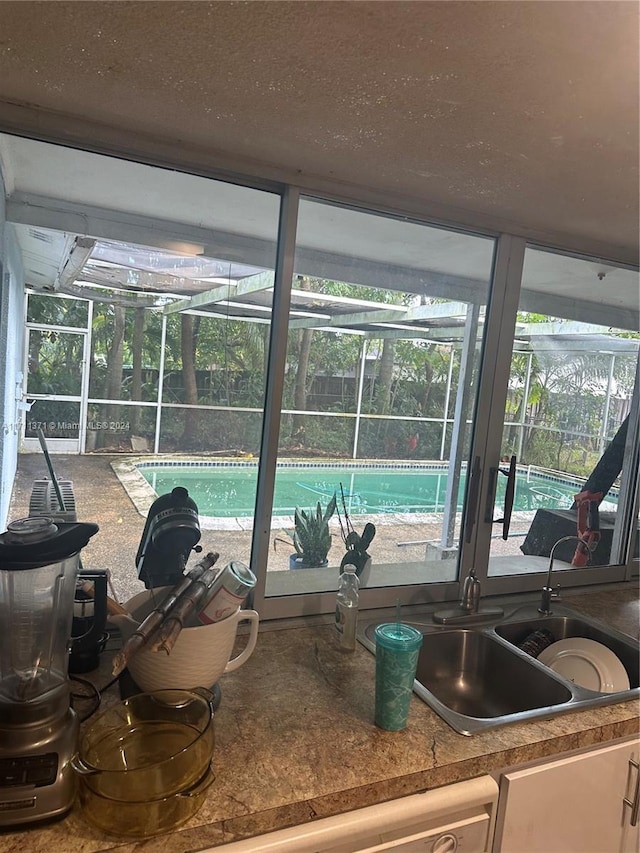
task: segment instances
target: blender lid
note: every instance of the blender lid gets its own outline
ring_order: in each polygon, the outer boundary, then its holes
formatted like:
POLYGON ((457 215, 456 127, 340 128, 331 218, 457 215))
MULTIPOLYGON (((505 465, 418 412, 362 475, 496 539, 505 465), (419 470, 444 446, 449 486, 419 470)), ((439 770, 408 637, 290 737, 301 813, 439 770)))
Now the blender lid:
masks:
POLYGON ((9 524, 6 532, 0 535, 0 570, 16 570, 37 568, 66 559, 78 553, 99 529, 98 525, 93 523, 76 523, 54 522, 50 517, 36 516, 16 520, 9 524))

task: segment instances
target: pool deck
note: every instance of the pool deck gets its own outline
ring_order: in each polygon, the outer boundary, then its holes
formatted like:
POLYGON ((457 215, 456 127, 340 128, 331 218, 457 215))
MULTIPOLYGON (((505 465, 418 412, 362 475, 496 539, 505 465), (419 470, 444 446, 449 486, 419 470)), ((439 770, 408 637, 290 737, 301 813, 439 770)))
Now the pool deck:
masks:
MULTIPOLYGON (((101 529, 82 552, 83 567, 87 569, 109 569, 116 599, 124 602, 143 589, 135 567, 135 558, 144 526, 146 511, 153 499, 151 488, 135 502, 115 473, 112 463, 128 469, 139 455, 83 454, 81 455, 53 455, 52 462, 57 478, 72 480, 78 518, 82 521, 98 521, 101 529)), ((382 518, 376 517, 378 532, 370 549, 376 563, 398 564, 425 560, 425 540, 438 542, 442 523, 434 523, 433 516, 423 518, 403 515, 387 515, 382 518)), ((205 521, 201 526, 202 536, 200 543, 205 551, 218 551, 222 565, 232 559, 249 563, 252 532, 252 519, 236 519, 234 529, 211 529, 205 521)), ((44 457, 41 453, 26 453, 19 456, 9 516, 10 521, 28 515, 30 498, 34 480, 49 477, 44 457)), ((522 539, 516 538, 507 541, 495 540, 492 555, 518 555, 519 570, 525 570, 524 559, 518 547, 522 539)), ((277 551, 270 550, 268 571, 288 571, 288 560, 291 549, 284 545, 277 545, 277 551)), ((330 556, 338 561, 342 548, 338 521, 332 521, 333 547, 330 556)), ((514 527, 526 531, 530 523, 530 514, 520 520, 514 512, 514 527)), ((280 532, 285 540, 286 532, 276 524, 273 528, 274 537, 280 532)))

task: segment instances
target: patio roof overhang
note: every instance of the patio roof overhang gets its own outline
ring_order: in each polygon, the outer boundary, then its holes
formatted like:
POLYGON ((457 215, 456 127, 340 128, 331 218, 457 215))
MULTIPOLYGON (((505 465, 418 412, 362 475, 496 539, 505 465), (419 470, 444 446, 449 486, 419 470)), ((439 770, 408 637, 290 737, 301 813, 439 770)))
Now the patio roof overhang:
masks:
MULTIPOLYGON (((185 312, 220 318, 259 323, 270 322, 274 280, 273 272, 242 264, 230 264, 222 260, 153 250, 145 247, 77 237, 66 241, 67 248, 52 289, 61 295, 98 301, 109 301, 131 307, 155 308, 168 315, 185 312)), ((486 282, 436 273, 419 272, 421 284, 428 280, 428 289, 439 300, 449 296, 447 301, 420 304, 406 305, 391 304, 300 289, 292 287, 289 328, 294 329, 313 328, 377 338, 413 339, 439 343, 462 344, 469 308, 485 299, 486 282), (451 289, 464 295, 464 299, 451 300, 451 289)), ((519 351, 608 351, 613 353, 638 352, 638 340, 604 334, 604 325, 571 321, 550 323, 517 323, 515 348, 519 351)), ((404 269, 401 278, 406 282, 410 275, 416 276, 419 271, 404 269)), ((633 314, 625 311, 618 319, 633 320, 633 314)), ((521 303, 535 297, 524 292, 521 303)), ((390 274, 387 266, 385 278, 389 282, 390 274)), ((479 328, 484 320, 480 313, 479 328)))
MULTIPOLYGON (((7 219, 17 236, 23 256, 26 283, 30 287, 80 297, 153 307, 166 313, 194 311, 257 323, 268 321, 271 308, 276 237, 278 197, 271 193, 26 140, 0 135, 0 150, 14 169, 14 184, 7 198, 7 219)), ((415 303, 399 306, 308 291, 294 283, 291 299, 291 323, 294 328, 329 328, 347 333, 455 340, 461 339, 469 307, 485 305, 494 245, 491 235, 482 236, 415 222, 400 216, 370 215, 364 228, 360 213, 348 207, 304 199, 301 206, 293 274, 416 295, 415 303), (427 297, 430 304, 421 306, 419 297, 427 297)), ((606 329, 640 330, 640 293, 637 271, 594 259, 580 259, 545 250, 527 253, 520 309, 606 329)))

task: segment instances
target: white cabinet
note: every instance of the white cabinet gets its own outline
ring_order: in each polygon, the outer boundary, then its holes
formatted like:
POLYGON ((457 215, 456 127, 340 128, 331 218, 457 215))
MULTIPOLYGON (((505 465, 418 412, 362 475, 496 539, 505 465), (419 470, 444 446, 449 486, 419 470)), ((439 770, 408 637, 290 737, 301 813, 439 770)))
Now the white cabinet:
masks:
POLYGON ((640 848, 640 833, 638 823, 638 764, 640 756, 640 738, 633 737, 604 746, 570 754, 552 761, 504 772, 500 780, 500 796, 493 853, 637 853, 640 848))

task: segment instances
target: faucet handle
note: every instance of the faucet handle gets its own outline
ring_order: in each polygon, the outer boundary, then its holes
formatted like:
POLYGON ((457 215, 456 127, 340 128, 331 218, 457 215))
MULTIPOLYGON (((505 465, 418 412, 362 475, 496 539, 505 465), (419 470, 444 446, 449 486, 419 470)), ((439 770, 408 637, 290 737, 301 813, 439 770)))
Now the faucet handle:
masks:
POLYGON ((559 583, 551 591, 550 598, 553 600, 560 600, 561 598, 560 592, 561 586, 559 583))

